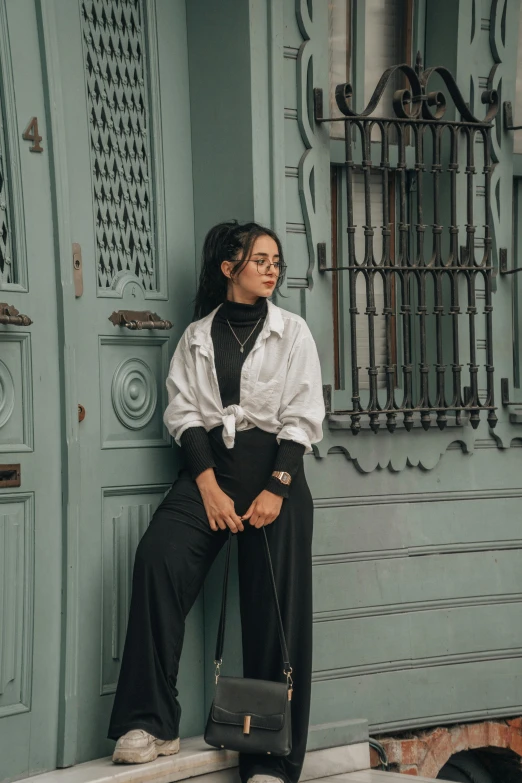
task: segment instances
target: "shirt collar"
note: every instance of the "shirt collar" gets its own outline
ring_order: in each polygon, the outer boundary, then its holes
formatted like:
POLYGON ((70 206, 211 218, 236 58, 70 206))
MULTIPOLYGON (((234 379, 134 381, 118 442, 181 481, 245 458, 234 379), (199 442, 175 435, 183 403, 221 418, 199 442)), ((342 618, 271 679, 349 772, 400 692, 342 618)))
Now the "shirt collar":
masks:
MULTIPOLYGON (((194 329, 189 340, 190 345, 208 345, 211 340, 211 328, 214 317, 216 313, 221 306, 220 304, 206 316, 195 323, 194 329)), ((278 307, 269 300, 267 300, 267 316, 261 334, 266 338, 272 331, 282 337, 284 330, 284 322, 280 308, 278 307)))

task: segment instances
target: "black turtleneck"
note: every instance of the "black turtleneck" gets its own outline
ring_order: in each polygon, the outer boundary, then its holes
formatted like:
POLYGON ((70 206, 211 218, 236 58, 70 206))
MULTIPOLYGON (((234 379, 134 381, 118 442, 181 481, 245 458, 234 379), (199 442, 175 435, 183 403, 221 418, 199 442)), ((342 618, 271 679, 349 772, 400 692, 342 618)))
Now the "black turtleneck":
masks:
MULTIPOLYGON (((267 299, 260 296, 256 303, 252 305, 227 301, 219 308, 212 322, 211 333, 214 349, 216 370, 223 408, 240 402, 240 383, 242 366, 263 327, 267 312, 267 299), (241 343, 245 342, 243 354, 230 326, 241 343)), ((210 467, 216 467, 207 433, 204 427, 191 427, 185 431, 181 437, 181 444, 189 470, 194 479, 202 472, 210 467)), ((304 446, 290 440, 281 440, 273 470, 289 472, 293 477, 298 470, 304 451, 304 446)), ((288 497, 289 488, 271 476, 265 489, 283 497, 288 497)))

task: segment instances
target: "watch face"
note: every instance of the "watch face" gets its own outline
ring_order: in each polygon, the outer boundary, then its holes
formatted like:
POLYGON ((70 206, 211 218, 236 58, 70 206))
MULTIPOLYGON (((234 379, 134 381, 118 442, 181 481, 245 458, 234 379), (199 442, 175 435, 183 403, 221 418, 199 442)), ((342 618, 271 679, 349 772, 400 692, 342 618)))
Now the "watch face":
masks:
POLYGON ((281 482, 285 484, 290 484, 291 478, 290 474, 283 472, 281 475, 281 482))

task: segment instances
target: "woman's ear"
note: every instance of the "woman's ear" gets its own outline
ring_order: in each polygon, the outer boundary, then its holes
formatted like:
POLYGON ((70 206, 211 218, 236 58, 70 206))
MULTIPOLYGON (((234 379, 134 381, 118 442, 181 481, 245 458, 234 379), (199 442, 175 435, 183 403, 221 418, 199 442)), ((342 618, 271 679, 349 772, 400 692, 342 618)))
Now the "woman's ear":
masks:
POLYGON ((227 278, 232 279, 232 269, 233 265, 232 262, 226 260, 221 262, 221 267, 220 267, 222 272, 227 278))

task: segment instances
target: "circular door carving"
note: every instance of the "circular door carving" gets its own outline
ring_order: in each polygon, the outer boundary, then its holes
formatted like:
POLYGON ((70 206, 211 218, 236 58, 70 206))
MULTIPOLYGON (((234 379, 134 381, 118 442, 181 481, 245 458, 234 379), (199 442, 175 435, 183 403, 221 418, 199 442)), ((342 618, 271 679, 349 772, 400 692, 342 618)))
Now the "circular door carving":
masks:
POLYGON ((123 425, 130 429, 136 430, 145 427, 151 419, 155 411, 157 403, 157 387, 154 375, 149 366, 141 359, 133 358, 122 361, 114 373, 111 391, 113 407, 118 418, 123 425))

